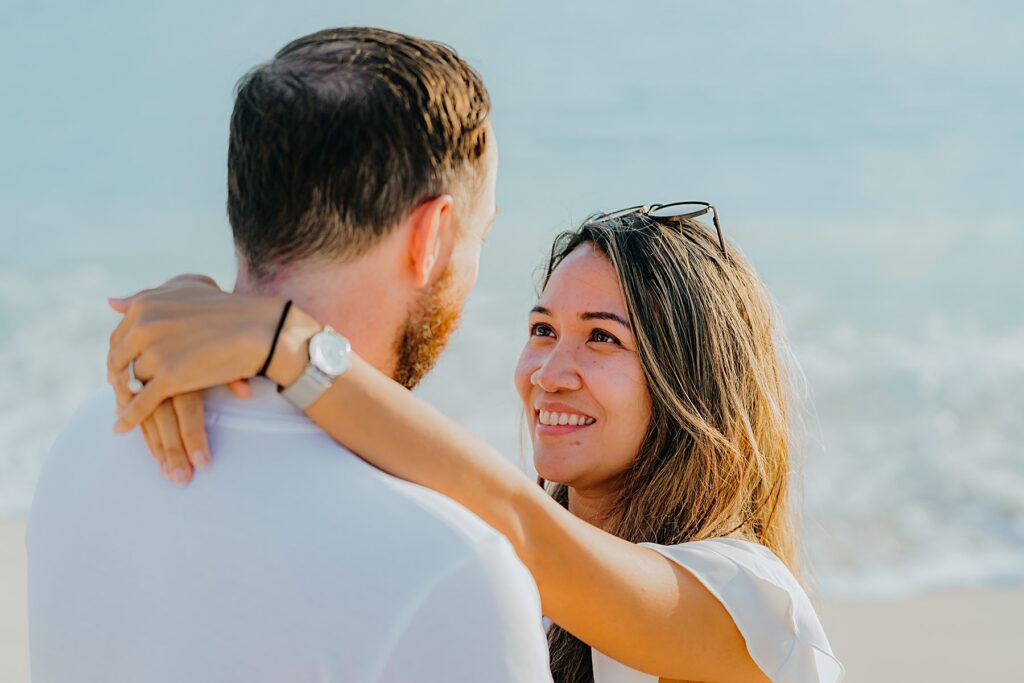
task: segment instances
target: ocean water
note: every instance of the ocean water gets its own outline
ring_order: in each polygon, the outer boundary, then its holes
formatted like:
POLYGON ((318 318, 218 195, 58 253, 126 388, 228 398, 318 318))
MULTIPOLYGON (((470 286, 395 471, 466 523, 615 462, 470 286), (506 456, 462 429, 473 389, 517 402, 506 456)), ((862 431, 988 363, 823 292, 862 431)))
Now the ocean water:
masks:
POLYGON ((0 126, 0 368, 0 516, 23 517, 47 449, 78 403, 103 386, 106 339, 117 320, 103 301, 185 271, 208 272, 229 286, 234 262, 223 207, 226 126, 235 80, 290 39, 324 26, 371 24, 450 42, 481 71, 492 92, 501 156, 498 221, 483 254, 481 278, 452 347, 420 393, 517 460, 527 461, 511 378, 534 293, 535 273, 554 234, 593 211, 653 201, 706 198, 720 208, 726 233, 752 260, 772 289, 796 360, 802 409, 802 526, 810 566, 820 590, 830 594, 890 595, 950 586, 1024 582, 1024 204, 1018 188, 1024 157, 1019 35, 1024 11, 1009 2, 865 2, 853 7, 800 3, 572 3, 495 6, 464 2, 377 2, 373 8, 309 0, 290 4, 181 2, 141 7, 131 3, 12 3, 0 31, 0 54, 9 76, 0 126))

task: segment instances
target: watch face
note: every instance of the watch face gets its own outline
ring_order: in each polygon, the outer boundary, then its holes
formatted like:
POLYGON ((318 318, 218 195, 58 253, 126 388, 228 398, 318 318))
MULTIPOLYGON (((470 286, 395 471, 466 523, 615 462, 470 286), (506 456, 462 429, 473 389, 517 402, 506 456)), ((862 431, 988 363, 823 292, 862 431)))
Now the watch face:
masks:
POLYGON ((350 363, 351 346, 348 340, 338 334, 332 329, 328 327, 312 337, 309 344, 310 362, 319 370, 332 377, 336 377, 345 372, 350 363))

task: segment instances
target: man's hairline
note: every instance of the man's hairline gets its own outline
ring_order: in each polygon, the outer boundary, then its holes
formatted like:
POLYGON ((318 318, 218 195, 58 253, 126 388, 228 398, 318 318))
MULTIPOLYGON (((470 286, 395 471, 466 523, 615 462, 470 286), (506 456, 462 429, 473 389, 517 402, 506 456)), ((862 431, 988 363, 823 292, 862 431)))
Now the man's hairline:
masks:
MULTIPOLYGON (((360 249, 352 253, 342 255, 319 253, 319 252, 277 262, 264 263, 261 268, 255 268, 236 243, 237 267, 240 272, 244 269, 249 285, 259 290, 280 279, 288 279, 287 273, 298 268, 326 269, 355 263, 371 254, 382 246, 409 218, 423 204, 446 194, 456 197, 450 184, 446 189, 416 201, 403 215, 400 219, 380 233, 375 235, 360 249), (258 278, 252 277, 255 272, 265 272, 266 276, 258 278)), ((486 169, 483 164, 486 152, 466 166, 478 166, 474 173, 463 173, 480 177, 462 180, 468 183, 472 189, 474 199, 479 199, 483 193, 486 176, 486 169)), ((467 227, 461 219, 458 224, 460 238, 465 236, 467 227)), ((466 218, 469 214, 471 203, 465 202, 464 214, 457 209, 461 218, 466 218)), ((497 211, 496 205, 488 222, 492 223, 497 211)), ((372 232, 364 226, 367 232, 372 232)))

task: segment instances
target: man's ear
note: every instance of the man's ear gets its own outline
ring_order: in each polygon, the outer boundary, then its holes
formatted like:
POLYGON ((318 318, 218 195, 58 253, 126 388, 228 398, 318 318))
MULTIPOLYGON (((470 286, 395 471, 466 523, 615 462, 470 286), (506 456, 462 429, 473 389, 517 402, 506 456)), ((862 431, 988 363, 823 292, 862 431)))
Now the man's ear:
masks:
POLYGON ((413 210, 408 218, 410 229, 409 254, 409 263, 414 281, 417 287, 424 287, 439 277, 447 266, 454 244, 456 225, 454 218, 453 199, 451 195, 444 194, 424 201, 413 210))

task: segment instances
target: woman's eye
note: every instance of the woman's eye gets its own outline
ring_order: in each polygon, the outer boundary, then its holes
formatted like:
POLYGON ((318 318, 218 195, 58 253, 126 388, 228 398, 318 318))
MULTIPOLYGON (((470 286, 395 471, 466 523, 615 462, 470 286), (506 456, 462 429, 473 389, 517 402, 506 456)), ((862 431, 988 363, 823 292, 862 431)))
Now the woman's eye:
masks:
POLYGON ((531 336, 538 336, 545 337, 554 336, 554 332, 550 326, 544 323, 536 323, 531 326, 530 330, 531 336))
POLYGON ((620 344, 619 340, 612 335, 602 330, 594 330, 591 336, 592 340, 597 342, 606 343, 620 344))

